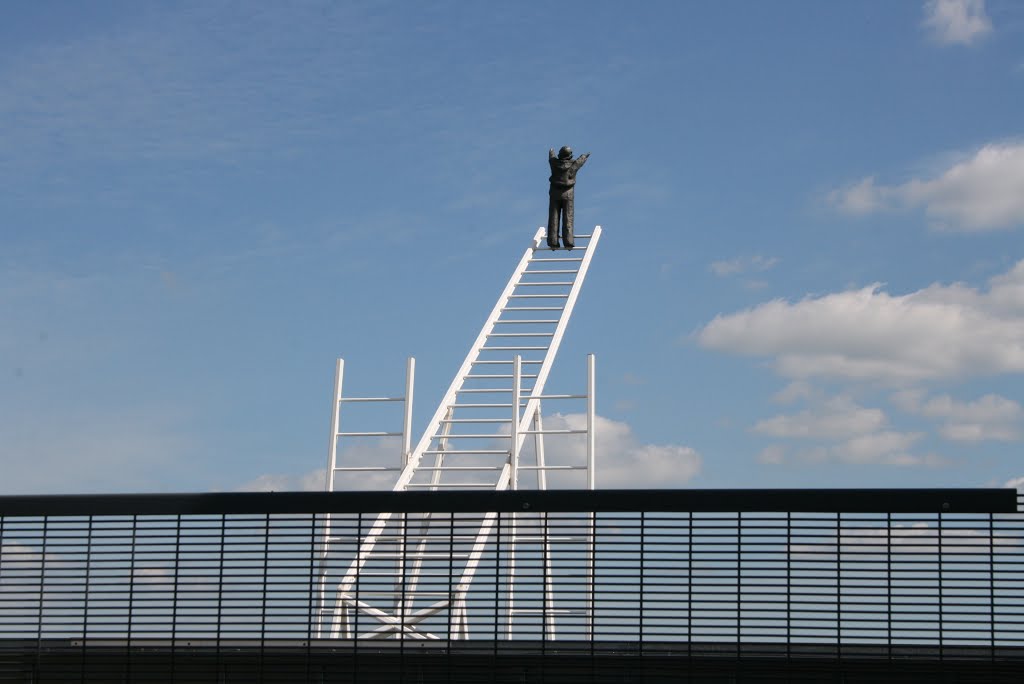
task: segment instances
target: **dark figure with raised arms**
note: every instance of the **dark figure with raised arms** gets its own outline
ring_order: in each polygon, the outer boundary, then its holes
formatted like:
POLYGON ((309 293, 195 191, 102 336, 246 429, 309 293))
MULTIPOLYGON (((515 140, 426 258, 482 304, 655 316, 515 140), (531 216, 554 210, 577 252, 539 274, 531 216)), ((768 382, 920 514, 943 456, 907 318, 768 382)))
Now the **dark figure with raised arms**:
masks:
POLYGON ((547 244, 552 249, 557 249, 559 245, 558 227, 561 217, 561 234, 562 244, 567 250, 574 247, 573 235, 574 189, 577 172, 586 162, 591 153, 584 154, 573 160, 571 147, 563 146, 556 157, 553 148, 549 150, 549 163, 551 171, 549 197, 549 215, 547 227, 547 244))

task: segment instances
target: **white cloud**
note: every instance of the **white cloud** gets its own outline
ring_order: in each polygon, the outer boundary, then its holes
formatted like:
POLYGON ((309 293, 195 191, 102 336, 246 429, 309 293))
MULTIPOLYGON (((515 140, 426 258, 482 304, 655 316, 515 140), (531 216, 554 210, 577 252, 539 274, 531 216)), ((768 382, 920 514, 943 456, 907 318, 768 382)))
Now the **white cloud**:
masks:
POLYGON ((1006 482, 1003 486, 1007 488, 1015 488, 1024 493, 1024 476, 1021 477, 1014 478, 1006 482))
POLYGON ((862 435, 830 448, 831 455, 837 460, 844 462, 858 464, 874 463, 888 465, 906 466, 923 465, 940 465, 940 460, 933 456, 920 456, 911 454, 907 451, 912 445, 923 437, 923 433, 905 433, 893 431, 883 431, 875 433, 862 435))
MULTIPOLYGON (((684 485, 701 470, 701 458, 695 450, 687 446, 672 444, 641 444, 627 423, 596 416, 595 434, 596 450, 596 483, 598 488, 671 487, 684 485)), ((545 441, 545 458, 551 464, 585 464, 586 459, 584 439, 567 436, 563 438, 548 437, 545 441)), ((555 414, 544 418, 544 429, 583 429, 586 425, 586 414, 555 414)), ((552 477, 548 486, 581 486, 581 478, 552 477)))
POLYGON ((1014 441, 1020 438, 1020 423, 1024 415, 1024 408, 1017 402, 998 395, 990 394, 973 401, 958 401, 947 395, 940 395, 929 398, 920 390, 906 390, 892 395, 893 403, 908 413, 944 420, 939 432, 945 438, 954 441, 968 441, 973 442, 985 440, 1014 441))
MULTIPOLYGON (((323 491, 325 487, 325 468, 320 468, 301 475, 277 474, 264 474, 238 487, 236 491, 251 492, 274 491, 323 491)), ((367 487, 367 489, 377 489, 377 487, 367 487)))
POLYGON ((820 438, 829 439, 846 438, 875 431, 885 425, 886 419, 884 412, 879 409, 859 407, 847 397, 838 396, 819 403, 813 408, 789 415, 780 415, 756 422, 754 432, 779 438, 820 438))
POLYGON ((788 384, 781 390, 771 397, 775 403, 788 404, 814 396, 815 392, 811 385, 805 381, 797 380, 788 384))
MULTIPOLYGON (((377 439, 356 441, 338 451, 337 466, 367 467, 375 466, 398 467, 401 446, 398 438, 386 437, 377 439)), ((265 473, 239 486, 236 491, 324 491, 326 486, 326 468, 318 468, 301 474, 289 473, 265 473)), ((337 472, 335 480, 335 491, 391 491, 399 475, 394 471, 362 471, 337 472)))
POLYGON ((737 313, 717 316, 696 334, 700 344, 707 348, 735 354, 773 358, 776 371, 785 377, 801 379, 820 377, 876 381, 896 385, 921 380, 1024 372, 1024 260, 1005 273, 990 279, 987 292, 962 284, 934 285, 906 295, 889 295, 878 285, 790 302, 777 299, 737 313))
POLYGON ((832 192, 828 195, 829 202, 845 213, 861 215, 884 210, 923 209, 935 229, 956 232, 978 232, 1017 227, 1024 224, 1024 143, 992 143, 984 146, 965 159, 960 160, 931 178, 914 178, 902 184, 892 185, 877 184, 872 176, 832 192))
POLYGON ((793 414, 779 415, 759 421, 753 427, 754 432, 779 439, 796 440, 795 444, 772 444, 761 451, 757 458, 761 463, 777 465, 789 462, 812 463, 839 462, 853 464, 874 464, 903 466, 938 465, 943 461, 934 455, 919 455, 910 453, 910 449, 924 436, 918 432, 900 432, 887 428, 888 420, 882 409, 861 407, 848 397, 840 395, 832 398, 815 397, 812 407, 793 414))
POLYGON ((709 265, 709 269, 716 275, 721 277, 739 274, 749 272, 762 272, 771 268, 777 264, 779 260, 775 257, 766 257, 759 255, 755 255, 750 257, 739 257, 729 260, 717 261, 713 262, 709 265))
POLYGON ((885 196, 889 194, 887 189, 876 187, 874 177, 867 177, 841 190, 834 190, 829 195, 830 202, 842 211, 852 214, 866 214, 886 208, 885 196))
POLYGON ((986 12, 984 0, 928 0, 924 6, 925 16, 923 24, 930 32, 934 40, 944 44, 959 44, 968 45, 984 37, 992 31, 992 24, 986 12))
POLYGON ((757 460, 762 463, 773 465, 779 465, 785 462, 786 450, 783 446, 775 444, 776 445, 770 445, 762 450, 757 456, 757 460))

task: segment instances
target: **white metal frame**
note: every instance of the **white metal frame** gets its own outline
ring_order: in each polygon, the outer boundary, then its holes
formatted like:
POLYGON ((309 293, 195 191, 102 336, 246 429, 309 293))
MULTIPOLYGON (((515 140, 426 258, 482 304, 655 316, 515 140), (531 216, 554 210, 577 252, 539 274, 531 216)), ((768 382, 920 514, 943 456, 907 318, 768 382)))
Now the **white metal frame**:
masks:
MULTIPOLYGON (((602 229, 597 225, 591 235, 576 236, 586 242, 580 249, 545 257, 544 228, 538 230, 530 247, 524 253, 415 448, 409 449, 415 359, 409 359, 405 397, 342 397, 343 361, 339 360, 336 377, 327 488, 334 491, 336 471, 401 471, 393 489, 398 491, 420 486, 433 490, 486 486, 498 490, 519 487, 519 474, 524 471, 536 471, 538 486, 546 488, 548 470, 586 470, 587 487, 594 487, 594 357, 588 356, 587 395, 544 395, 544 388, 599 240, 602 229), (344 401, 406 401, 402 433, 339 432, 339 409, 344 401), (338 437, 399 436, 403 438, 401 467, 369 466, 337 466, 338 437), (458 409, 495 407, 501 404, 461 404, 459 397, 471 392, 502 393, 501 389, 466 389, 466 380, 483 378, 511 378, 512 384, 510 402, 513 412, 512 420, 455 419, 458 409), (541 400, 587 399, 587 425, 585 430, 544 430, 541 415, 541 400), (451 439, 487 436, 453 433, 454 423, 509 423, 509 433, 504 437, 497 431, 491 437, 510 440, 508 450, 459 450, 448 446, 451 439), (581 466, 548 465, 544 460, 543 435, 587 433, 587 463, 581 466), (466 454, 506 454, 501 467, 452 465, 448 458, 466 454), (497 478, 487 484, 444 481, 443 474, 464 471, 493 471, 497 478), (527 350, 545 352, 541 360, 524 361, 519 352, 506 360, 482 360, 481 353, 527 350), (553 332, 499 333, 497 326, 509 324, 555 324, 553 332), (558 311, 557 319, 538 320, 502 318, 507 312, 558 311), (534 435, 536 462, 533 466, 520 463, 522 445, 528 435, 534 435), (512 373, 494 375, 472 373, 474 368, 490 364, 510 364, 512 373), (560 306, 512 306, 514 299, 562 300, 560 306), (569 287, 568 292, 553 294, 522 294, 532 287, 556 288, 569 287), (572 280, 530 281, 527 275, 572 275, 572 280), (546 346, 516 344, 518 338, 547 338, 546 346), (532 265, 555 262, 555 269, 529 270, 532 265), (536 374, 523 374, 523 364, 539 365, 536 374), (511 340, 510 346, 488 345, 489 339, 511 340), (533 378, 533 385, 524 393, 523 378, 533 378), (423 456, 434 456, 433 465, 423 465, 423 456), (413 482, 421 472, 430 480, 413 482)), ((408 540, 404 526, 399 536, 384 534, 393 517, 391 513, 380 513, 364 535, 345 574, 337 586, 333 608, 329 608, 327 559, 332 541, 329 517, 324 540, 320 586, 320 613, 316 633, 323 637, 323 620, 330 617, 330 637, 354 638, 355 615, 359 612, 382 623, 377 629, 357 635, 364 639, 403 635, 407 638, 432 638, 416 626, 424 619, 448 608, 451 626, 449 639, 468 638, 468 610, 465 597, 493 532, 497 514, 486 514, 475 536, 453 596, 417 610, 416 597, 429 518, 420 521, 418 550, 409 566, 404 563, 409 555, 405 541, 397 554, 393 614, 362 600, 351 591, 367 562, 377 554, 378 544, 396 544, 392 539, 408 540)), ((551 542, 545 538, 545 602, 555 601, 551 572, 551 542)), ((516 534, 514 517, 510 569, 514 571, 516 534)), ((511 631, 514 595, 511 586, 509 593, 509 636, 511 631)), ((553 610, 544 630, 553 638, 555 627, 553 610)), ((590 574, 592 582, 593 557, 590 553, 590 574)))

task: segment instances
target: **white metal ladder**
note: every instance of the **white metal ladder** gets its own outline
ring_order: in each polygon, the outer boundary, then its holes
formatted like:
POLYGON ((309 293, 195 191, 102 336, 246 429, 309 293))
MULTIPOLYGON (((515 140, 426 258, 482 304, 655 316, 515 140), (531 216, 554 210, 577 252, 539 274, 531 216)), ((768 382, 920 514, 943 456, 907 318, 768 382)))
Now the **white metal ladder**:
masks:
MULTIPOLYGON (((589 357, 587 430, 543 430, 540 401, 582 397, 578 395, 544 395, 544 387, 602 232, 598 225, 590 235, 578 235, 574 250, 551 250, 545 246, 545 228, 537 231, 415 448, 408 448, 413 385, 414 359, 409 359, 405 397, 352 398, 348 401, 405 401, 405 420, 402 433, 337 431, 343 363, 337 369, 328 488, 333 489, 335 471, 354 469, 336 465, 338 436, 402 436, 401 467, 367 466, 366 470, 399 470, 395 491, 481 489, 503 490, 518 487, 522 473, 535 471, 537 485, 544 489, 549 469, 587 470, 587 486, 593 488, 593 357, 589 357), (546 465, 541 438, 543 434, 587 432, 587 464, 582 466, 546 465), (520 464, 520 451, 527 436, 536 437, 534 465, 520 464)), ((432 556, 428 548, 429 515, 415 521, 419 528, 411 532, 390 513, 380 513, 360 535, 351 563, 331 598, 326 590, 327 571, 322 569, 317 634, 324 637, 324 623, 331 638, 385 638, 399 636, 422 639, 438 638, 417 626, 438 612, 449 611, 450 638, 468 637, 466 596, 496 522, 497 513, 483 513, 478 529, 459 537, 466 550, 457 558, 449 557, 448 575, 459 577, 454 591, 432 592, 420 586, 432 556), (394 559, 393 588, 352 591, 369 562, 394 559), (374 619, 379 627, 359 635, 354 632, 357 612, 374 619)), ((325 562, 335 540, 328 518, 323 549, 325 562)))

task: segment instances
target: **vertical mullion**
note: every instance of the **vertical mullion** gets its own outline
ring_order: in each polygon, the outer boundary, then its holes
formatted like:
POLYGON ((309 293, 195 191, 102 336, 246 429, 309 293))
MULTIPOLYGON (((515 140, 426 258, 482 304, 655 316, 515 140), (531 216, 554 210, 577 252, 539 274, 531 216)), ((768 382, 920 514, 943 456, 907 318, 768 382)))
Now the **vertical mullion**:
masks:
POLYGON ((644 644, 644 615, 645 603, 644 599, 646 591, 645 573, 646 531, 646 524, 645 511, 640 511, 640 542, 639 575, 639 653, 641 657, 643 656, 644 644))
POLYGON ((268 587, 269 577, 268 573, 270 534, 270 514, 265 512, 263 534, 264 540, 261 591, 261 614, 259 652, 258 661, 259 665, 258 670, 259 681, 264 681, 264 660, 266 648, 266 623, 268 587))
POLYGON ((317 514, 311 512, 309 534, 307 541, 309 548, 309 583, 308 587, 309 597, 307 604, 307 624, 305 666, 305 681, 311 681, 312 673, 311 669, 312 643, 314 632, 314 620, 316 620, 316 629, 319 634, 320 627, 320 615, 317 590, 318 569, 317 558, 317 514))
POLYGON ((989 642, 990 650, 990 663, 994 664, 996 656, 996 631, 995 608, 995 568, 994 545, 994 513, 988 513, 989 533, 988 563, 989 573, 989 622, 990 638, 989 642))
POLYGON ((181 575, 180 558, 181 532, 182 516, 179 512, 175 518, 175 543, 172 602, 171 616, 170 673, 170 680, 175 681, 178 619, 178 598, 181 575))
POLYGON ((841 661, 843 650, 843 588, 842 584, 843 576, 843 539, 842 535, 843 527, 843 514, 837 511, 836 516, 836 596, 835 609, 837 654, 841 661))
POLYGON ((222 513, 220 517, 220 527, 218 557, 216 631, 215 646, 215 659, 216 667, 215 674, 219 678, 222 665, 222 641, 224 629, 223 616, 224 577, 226 545, 226 513, 222 513))
POLYGON ((134 617, 135 579, 136 575, 135 570, 135 565, 137 553, 138 535, 138 514, 132 514, 131 537, 129 565, 128 571, 129 575, 128 584, 129 588, 127 625, 128 623, 127 638, 127 644, 129 651, 126 667, 126 681, 131 681, 132 675, 131 667, 132 663, 132 642, 134 638, 134 617))
POLYGON ((49 516, 44 515, 42 522, 41 546, 38 580, 38 594, 37 625, 35 663, 35 674, 38 678, 41 674, 42 660, 41 662, 44 619, 46 562, 48 525, 49 516))
MULTIPOLYGON (((944 552, 943 525, 944 515, 941 511, 938 515, 936 546, 936 554, 938 565, 938 601, 939 657, 940 665, 944 661, 945 653, 945 607, 944 602, 945 598, 944 593, 944 552)), ((944 504, 944 508, 948 506, 944 504)))
POLYGON ((786 561, 786 657, 787 672, 791 664, 792 648, 792 610, 791 606, 792 600, 792 584, 793 580, 792 571, 792 557, 793 553, 792 536, 792 512, 786 511, 786 551, 785 555, 786 561))
POLYGON ((892 600, 892 545, 893 541, 892 526, 892 513, 887 511, 886 516, 886 610, 887 627, 886 629, 887 655, 887 659, 891 663, 893 655, 892 614, 893 609, 892 600))
POLYGON ((93 515, 88 515, 88 521, 86 543, 85 572, 84 579, 84 597, 82 627, 82 655, 80 675, 81 674, 80 682, 87 682, 86 678, 87 646, 89 635, 88 623, 89 619, 89 610, 91 574, 92 552, 93 524, 93 515))

